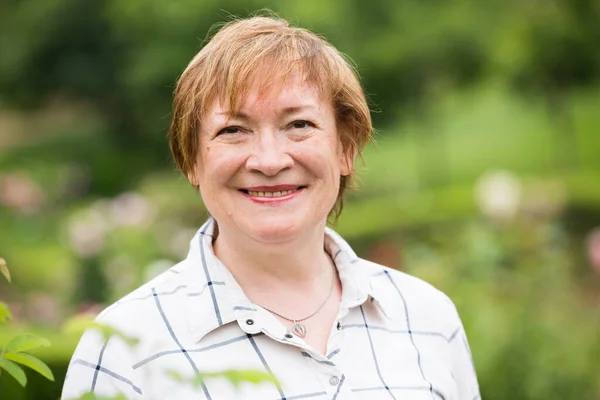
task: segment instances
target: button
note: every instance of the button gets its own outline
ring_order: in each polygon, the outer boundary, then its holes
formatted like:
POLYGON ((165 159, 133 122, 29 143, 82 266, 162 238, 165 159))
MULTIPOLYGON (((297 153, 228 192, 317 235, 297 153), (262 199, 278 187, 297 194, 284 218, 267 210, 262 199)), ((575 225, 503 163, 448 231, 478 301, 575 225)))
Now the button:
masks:
POLYGON ((247 319, 249 320, 246 320, 246 324, 249 325, 253 325, 254 323, 255 322, 251 319, 247 319))
POLYGON ((337 330, 341 330, 341 322, 338 321, 337 324, 337 330))
POLYGON ((291 339, 293 338, 293 335, 289 333, 286 333, 284 336, 286 337, 284 338, 291 339))
POLYGON ((339 383, 339 378, 336 376, 332 376, 329 381, 330 385, 335 386, 337 386, 339 383))

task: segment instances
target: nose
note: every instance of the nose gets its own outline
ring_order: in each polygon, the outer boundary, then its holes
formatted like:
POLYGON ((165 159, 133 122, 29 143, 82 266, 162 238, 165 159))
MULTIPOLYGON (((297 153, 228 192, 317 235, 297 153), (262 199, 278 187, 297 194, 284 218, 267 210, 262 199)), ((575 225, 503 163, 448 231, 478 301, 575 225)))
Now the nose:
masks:
POLYGON ((294 162, 289 152, 285 139, 279 136, 276 131, 265 131, 257 134, 254 139, 251 148, 251 153, 246 162, 246 170, 253 172, 259 172, 267 176, 274 176, 284 170, 291 168, 294 162))

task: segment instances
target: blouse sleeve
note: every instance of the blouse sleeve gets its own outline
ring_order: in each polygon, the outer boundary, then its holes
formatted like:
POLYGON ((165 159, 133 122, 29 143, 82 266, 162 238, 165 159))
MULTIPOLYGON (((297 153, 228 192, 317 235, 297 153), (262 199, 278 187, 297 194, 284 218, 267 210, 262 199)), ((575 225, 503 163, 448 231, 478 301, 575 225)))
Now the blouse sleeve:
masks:
POLYGON ((476 400, 481 399, 476 373, 470 349, 464 328, 454 304, 452 304, 456 319, 456 326, 449 339, 448 343, 451 362, 452 374, 456 383, 458 399, 463 400, 476 400))
POLYGON ((88 330, 82 337, 70 362, 62 391, 61 400, 79 399, 83 394, 91 392, 99 396, 111 397, 122 394, 126 399, 142 399, 142 392, 136 381, 125 345, 119 338, 114 336, 106 341, 98 331, 88 330))

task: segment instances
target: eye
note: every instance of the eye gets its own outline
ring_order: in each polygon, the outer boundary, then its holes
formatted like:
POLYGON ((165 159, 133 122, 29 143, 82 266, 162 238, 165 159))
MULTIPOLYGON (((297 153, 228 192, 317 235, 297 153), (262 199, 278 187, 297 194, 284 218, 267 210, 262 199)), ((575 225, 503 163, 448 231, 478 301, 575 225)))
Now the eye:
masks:
POLYGON ((226 134, 235 134, 240 132, 242 130, 238 127, 234 126, 228 126, 218 131, 217 135, 226 134))
POLYGON ((308 121, 302 120, 297 120, 299 121, 295 121, 290 125, 295 129, 302 129, 315 126, 314 124, 308 121))

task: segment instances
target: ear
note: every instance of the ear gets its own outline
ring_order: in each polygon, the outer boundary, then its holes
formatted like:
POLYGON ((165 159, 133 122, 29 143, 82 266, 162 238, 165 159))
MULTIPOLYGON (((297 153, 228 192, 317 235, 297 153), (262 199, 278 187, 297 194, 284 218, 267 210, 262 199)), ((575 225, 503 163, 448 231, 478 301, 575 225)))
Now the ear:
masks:
POLYGON ((199 185, 199 181, 197 172, 198 170, 198 162, 196 162, 196 163, 187 174, 187 177, 190 182, 194 187, 198 187, 199 185))
POLYGON ((339 156, 340 170, 340 174, 343 176, 347 176, 351 175, 354 170, 354 164, 356 155, 356 151, 354 147, 350 143, 345 150, 342 145, 341 148, 339 156))
POLYGON ((198 187, 199 185, 196 178, 195 174, 191 173, 188 173, 187 177, 190 182, 194 187, 198 187))

